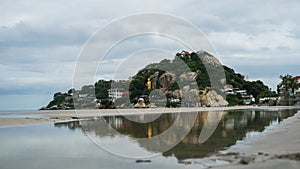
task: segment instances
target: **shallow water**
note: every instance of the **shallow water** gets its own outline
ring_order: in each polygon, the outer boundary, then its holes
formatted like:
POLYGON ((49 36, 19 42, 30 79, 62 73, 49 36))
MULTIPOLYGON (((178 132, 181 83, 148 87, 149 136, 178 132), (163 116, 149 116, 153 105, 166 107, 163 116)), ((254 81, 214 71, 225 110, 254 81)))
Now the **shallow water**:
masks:
POLYGON ((74 169, 89 168, 105 168, 109 169, 114 168, 181 168, 185 167, 192 168, 206 168, 210 166, 225 165, 226 162, 207 158, 235 144, 240 140, 247 139, 254 133, 256 135, 264 131, 266 127, 271 127, 278 124, 284 119, 294 115, 297 111, 292 109, 290 110, 266 111, 253 111, 249 110, 237 111, 188 113, 174 114, 165 114, 154 118, 150 115, 139 115, 127 117, 114 116, 82 121, 41 125, 34 125, 23 127, 0 128, 0 168, 3 169, 36 169, 70 168, 74 169), (211 124, 211 128, 215 129, 204 143, 199 143, 201 139, 201 130, 211 124), (131 157, 145 157, 142 159, 151 160, 137 163, 137 158, 131 157), (180 136, 186 127, 188 132, 182 139, 180 136), (214 122, 218 121, 218 117, 221 121, 214 126, 214 122), (152 117, 154 121, 148 122, 152 117), (178 137, 181 141, 177 144, 178 137), (154 142, 148 141, 154 138, 154 142), (147 121, 144 123, 138 123, 142 121, 147 121), (165 134, 167 137, 160 137, 165 134), (171 146, 176 143, 175 147, 171 146))
POLYGON ((45 116, 39 115, 21 115, 17 114, 19 115, 0 115, 0 118, 42 118, 45 116))
POLYGON ((37 110, 0 110, 0 115, 21 115, 25 113, 32 112, 41 112, 37 110))

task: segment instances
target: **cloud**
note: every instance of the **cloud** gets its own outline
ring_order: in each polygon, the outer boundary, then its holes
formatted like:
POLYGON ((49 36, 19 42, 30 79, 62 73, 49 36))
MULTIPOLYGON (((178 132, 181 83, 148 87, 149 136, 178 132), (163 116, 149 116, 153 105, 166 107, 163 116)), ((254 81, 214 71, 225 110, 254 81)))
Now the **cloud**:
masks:
POLYGON ((38 28, 40 27, 35 27, 29 23, 22 21, 12 26, 0 26, 0 43, 1 49, 9 47, 32 47, 30 46, 39 47, 46 47, 66 45, 76 45, 81 44, 87 39, 91 32, 86 32, 83 28, 79 27, 76 28, 68 27, 65 25, 60 25, 53 27, 48 27, 44 28, 44 27, 38 28))
POLYGON ((214 32, 209 35, 210 39, 217 45, 223 48, 234 49, 238 49, 245 52, 258 51, 258 52, 264 50, 274 50, 291 49, 296 47, 297 42, 298 41, 285 35, 279 32, 273 32, 263 33, 255 35, 248 35, 243 33, 233 32, 214 32))
MULTIPOLYGON (((232 0, 226 1, 207 1, 201 0, 173 1, 169 0, 165 1, 154 0, 150 1, 129 0, 125 2, 117 0, 107 1, 90 0, 86 1, 78 0, 67 2, 60 0, 47 1, 31 0, 26 1, 18 0, 2 0, 0 4, 0 60, 0 95, 22 93, 36 93, 43 92, 49 93, 56 90, 67 90, 72 82, 77 57, 87 40, 97 31, 121 17, 144 12, 160 12, 178 16, 192 23, 205 34, 217 51, 218 57, 223 63, 249 75, 252 79, 263 78, 260 74, 252 71, 250 67, 261 66, 269 67, 265 71, 272 78, 276 78, 283 73, 295 72, 295 66, 300 65, 299 55, 300 47, 299 19, 300 15, 298 8, 300 2, 296 0, 286 1, 263 1, 255 0, 248 2, 232 0), (275 69, 282 64, 286 69, 275 69)), ((162 48, 175 53, 185 47, 176 44, 170 39, 152 35, 148 36, 133 37, 121 43, 111 51, 105 60, 105 71, 99 72, 96 77, 110 77, 115 67, 127 56, 141 49, 150 48, 162 48)), ((145 30, 150 27, 154 30, 172 33, 177 33, 180 39, 188 39, 194 43, 198 41, 193 32, 182 34, 179 30, 185 27, 169 20, 169 25, 145 23, 139 29, 145 30)), ((133 25, 122 23, 118 27, 111 29, 109 34, 100 37, 103 47, 111 42, 122 33, 136 29, 133 25)), ((197 50, 208 48, 202 43, 197 43, 197 50)), ((274 86, 277 80, 270 80, 267 82, 274 86)), ((162 19, 158 17, 156 20, 158 24, 162 19)), ((133 69, 125 73, 130 75, 133 69)), ((128 67, 133 66, 133 63, 128 63, 128 67)), ((139 19, 140 23, 147 20, 139 19)), ((86 60, 87 65, 91 60, 86 60)))

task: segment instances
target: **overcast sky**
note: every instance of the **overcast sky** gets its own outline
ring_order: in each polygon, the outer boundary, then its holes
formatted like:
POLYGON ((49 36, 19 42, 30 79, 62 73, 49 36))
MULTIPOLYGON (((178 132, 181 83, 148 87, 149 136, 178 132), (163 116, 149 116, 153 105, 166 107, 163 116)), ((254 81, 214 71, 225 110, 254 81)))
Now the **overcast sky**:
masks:
MULTIPOLYGON (((88 39, 97 31, 106 25, 122 17, 145 12, 156 12, 170 14, 185 19, 193 24, 204 33, 216 50, 218 59, 224 64, 253 80, 260 79, 275 90, 279 79, 279 75, 288 73, 294 75, 299 75, 300 31, 300 1, 296 0, 268 1, 255 0, 247 1, 230 0, 226 1, 176 0, 153 0, 149 1, 131 0, 122 1, 116 0, 105 1, 93 0, 75 0, 71 1, 55 0, 48 1, 34 0, 0 0, 0 85, 0 109, 36 109, 47 104, 56 91, 66 92, 71 87, 76 60, 88 39)), ((105 73, 101 73, 96 76, 102 78, 108 77, 105 73)), ((141 45, 137 37, 134 42, 141 45)), ((108 58, 107 62, 116 60, 108 58)), ((168 40, 164 40, 164 44, 168 44, 168 40)), ((108 69, 107 74, 111 73, 108 69)))

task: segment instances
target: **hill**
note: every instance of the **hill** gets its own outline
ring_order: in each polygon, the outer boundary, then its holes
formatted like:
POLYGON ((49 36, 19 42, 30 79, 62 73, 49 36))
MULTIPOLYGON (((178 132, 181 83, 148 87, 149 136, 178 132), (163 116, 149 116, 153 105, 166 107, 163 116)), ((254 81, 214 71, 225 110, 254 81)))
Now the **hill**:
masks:
POLYGON ((221 64, 214 56, 205 51, 191 52, 183 51, 176 54, 172 60, 165 59, 157 63, 151 63, 142 69, 134 76, 130 80, 114 81, 100 80, 93 85, 84 86, 79 90, 71 89, 66 93, 55 93, 53 99, 48 105, 41 109, 62 109, 87 108, 104 108, 127 107, 131 107, 137 103, 142 98, 146 104, 153 103, 149 106, 165 106, 169 107, 186 106, 228 106, 258 103, 259 98, 276 95, 276 93, 269 90, 269 87, 265 85, 262 81, 247 81, 243 75, 236 73, 233 69, 221 64), (119 93, 117 97, 108 92, 110 88, 111 92, 119 93))

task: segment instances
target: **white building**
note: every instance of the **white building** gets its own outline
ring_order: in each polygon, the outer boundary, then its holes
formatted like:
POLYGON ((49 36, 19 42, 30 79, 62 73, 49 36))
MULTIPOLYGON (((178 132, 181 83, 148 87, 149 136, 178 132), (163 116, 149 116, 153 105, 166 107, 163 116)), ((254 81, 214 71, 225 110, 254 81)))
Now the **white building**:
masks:
POLYGON ((240 94, 242 97, 242 99, 244 103, 245 104, 247 105, 252 103, 250 102, 255 102, 255 97, 254 99, 253 95, 249 95, 247 94, 247 90, 241 90, 238 88, 233 88, 232 85, 226 85, 224 88, 224 93, 225 91, 226 95, 235 95, 240 94))
POLYGON ((296 76, 293 78, 297 81, 296 82, 295 94, 300 94, 300 76, 296 76))
POLYGON ((115 102, 115 100, 122 97, 125 90, 121 88, 115 88, 113 89, 109 89, 108 91, 108 95, 110 99, 114 102, 115 102))

